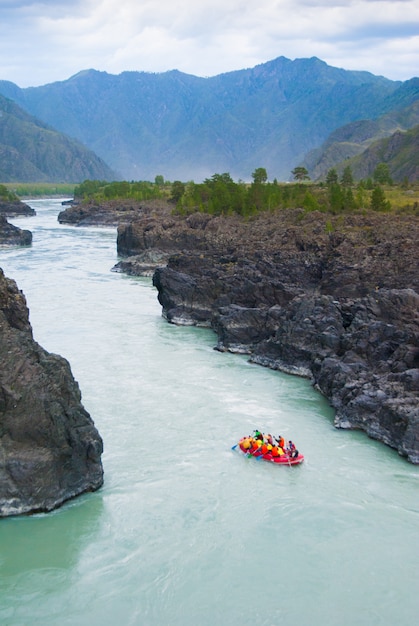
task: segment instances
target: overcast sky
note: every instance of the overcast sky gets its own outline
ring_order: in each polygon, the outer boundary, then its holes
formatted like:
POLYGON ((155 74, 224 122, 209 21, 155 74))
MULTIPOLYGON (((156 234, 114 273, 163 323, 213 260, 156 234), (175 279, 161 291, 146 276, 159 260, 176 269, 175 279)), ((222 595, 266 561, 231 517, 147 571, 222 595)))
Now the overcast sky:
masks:
POLYGON ((82 70, 91 68, 117 74, 125 70, 160 72, 175 69, 198 76, 209 76, 254 66, 282 56, 292 59, 316 56, 330 65, 352 70, 364 70, 396 80, 405 80, 419 75, 419 0, 4 0, 0 0, 0 79, 12 81, 21 87, 34 86, 66 79, 82 70))

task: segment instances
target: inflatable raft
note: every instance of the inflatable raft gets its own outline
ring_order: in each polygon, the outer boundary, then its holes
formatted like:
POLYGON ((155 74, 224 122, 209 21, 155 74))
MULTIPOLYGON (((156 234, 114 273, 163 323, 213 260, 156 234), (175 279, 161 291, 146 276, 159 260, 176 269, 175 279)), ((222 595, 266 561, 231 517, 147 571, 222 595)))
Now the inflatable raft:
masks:
POLYGON ((253 457, 258 460, 262 460, 274 463, 280 465, 292 466, 301 464, 304 460, 304 456, 300 453, 296 451, 298 453, 293 453, 286 450, 279 454, 275 450, 275 446, 273 451, 262 451, 261 447, 251 448, 246 447, 246 438, 243 438, 236 444, 231 449, 237 449, 248 457, 253 457))

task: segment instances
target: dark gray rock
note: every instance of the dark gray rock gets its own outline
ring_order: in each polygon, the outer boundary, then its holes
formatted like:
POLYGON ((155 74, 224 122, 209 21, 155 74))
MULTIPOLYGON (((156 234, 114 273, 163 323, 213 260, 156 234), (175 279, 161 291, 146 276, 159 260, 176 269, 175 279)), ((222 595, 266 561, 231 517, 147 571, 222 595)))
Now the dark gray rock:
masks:
POLYGON ((26 246, 31 245, 32 241, 32 233, 28 230, 23 230, 9 223, 4 215, 0 215, 0 246, 26 246))
MULTIPOLYGON (((356 428, 394 448, 413 463, 419 463, 418 369, 419 365, 419 271, 419 220, 414 216, 368 213, 333 216, 316 212, 282 210, 241 221, 237 216, 225 217, 194 214, 184 218, 178 216, 146 217, 118 228, 119 253, 140 255, 158 250, 169 255, 167 266, 157 266, 153 279, 164 315, 169 322, 212 327, 218 336, 217 349, 248 354, 252 361, 261 365, 310 378, 314 386, 325 395, 336 410, 335 425, 340 428, 356 428)), ((129 265, 130 271, 136 272, 133 256, 129 265)))
POLYGON ((48 353, 33 340, 25 299, 13 281, 5 277, 0 269, 0 511, 0 516, 6 516, 50 511, 69 499, 82 493, 98 489, 103 484, 103 470, 101 462, 102 441, 89 415, 82 405, 80 390, 72 375, 69 363, 60 356, 48 353))
POLYGON ((36 215, 35 210, 25 203, 21 201, 0 201, 0 215, 7 217, 26 216, 30 217, 36 215))

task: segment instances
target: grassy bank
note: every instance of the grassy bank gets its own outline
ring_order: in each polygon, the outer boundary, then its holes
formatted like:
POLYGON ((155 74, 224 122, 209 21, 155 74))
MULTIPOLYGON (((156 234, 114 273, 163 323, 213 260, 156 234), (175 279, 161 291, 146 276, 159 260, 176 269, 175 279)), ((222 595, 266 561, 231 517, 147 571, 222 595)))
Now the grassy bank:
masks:
POLYGON ((20 198, 53 197, 73 197, 74 189, 76 185, 74 184, 58 183, 4 183, 4 186, 10 191, 15 193, 20 198))

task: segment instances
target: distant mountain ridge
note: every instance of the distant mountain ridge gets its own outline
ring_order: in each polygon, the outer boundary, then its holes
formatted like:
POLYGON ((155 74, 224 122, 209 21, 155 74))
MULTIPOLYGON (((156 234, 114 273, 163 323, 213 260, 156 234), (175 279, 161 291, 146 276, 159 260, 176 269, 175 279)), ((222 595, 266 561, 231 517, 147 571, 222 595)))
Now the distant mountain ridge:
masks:
POLYGON ((116 174, 107 166, 105 162, 80 143, 58 132, 24 111, 14 102, 0 95, 0 182, 61 182, 78 183, 88 178, 96 178, 108 180, 115 178, 116 174))
POLYGON ((176 70, 159 74, 140 72, 124 72, 117 76, 94 70, 85 70, 67 80, 42 86, 22 89, 7 81, 0 81, 0 92, 13 99, 23 108, 55 128, 85 144, 128 180, 153 180, 158 173, 170 180, 200 180, 215 173, 229 172, 234 178, 248 180, 256 167, 265 167, 270 179, 289 180, 292 168, 301 163, 308 152, 320 146, 333 131, 346 124, 365 119, 375 119, 391 111, 408 107, 419 97, 409 86, 409 82, 394 81, 365 72, 349 71, 329 66, 318 58, 290 60, 281 57, 255 67, 204 78, 182 73, 176 70))
POLYGON ((401 182, 405 179, 412 182, 419 181, 419 124, 414 127, 404 132, 398 130, 390 136, 374 142, 361 154, 352 158, 346 162, 351 168, 353 174, 356 179, 365 179, 373 176, 376 166, 380 163, 386 163, 389 169, 390 174, 395 182, 401 182))
MULTIPOLYGON (((408 80, 403 86, 404 90, 416 99, 409 106, 400 109, 396 108, 385 114, 375 119, 365 119, 350 123, 335 130, 320 147, 308 153, 305 157, 302 165, 306 167, 313 179, 321 179, 325 177, 328 170, 334 166, 340 174, 347 164, 347 160, 363 153, 372 144, 393 134, 410 129, 419 124, 419 78, 408 80)), ((414 177, 414 167, 409 177, 414 177)), ((397 171, 392 173, 397 180, 397 171)))

